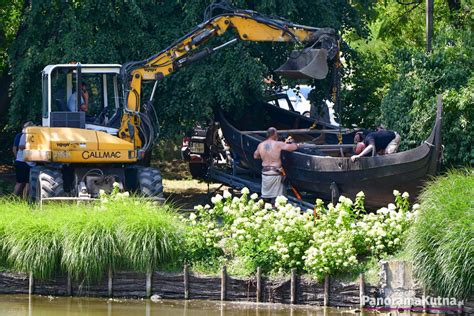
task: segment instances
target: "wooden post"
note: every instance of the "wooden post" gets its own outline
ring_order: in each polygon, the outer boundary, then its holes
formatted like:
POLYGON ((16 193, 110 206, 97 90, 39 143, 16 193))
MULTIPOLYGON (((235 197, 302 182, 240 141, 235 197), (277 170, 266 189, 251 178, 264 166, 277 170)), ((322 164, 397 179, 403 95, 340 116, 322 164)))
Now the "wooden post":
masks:
POLYGON ((35 294, 34 293, 34 281, 33 272, 30 272, 29 275, 29 287, 28 291, 29 295, 35 294))
POLYGON ((359 277, 359 281, 360 299, 360 307, 361 309, 364 308, 365 304, 364 300, 365 292, 365 280, 364 273, 361 273, 359 277))
POLYGON ((148 268, 146 274, 146 296, 147 298, 151 297, 152 285, 152 275, 151 268, 148 268))
POLYGON ((257 267, 256 280, 256 300, 257 302, 261 302, 262 288, 261 272, 261 268, 259 267, 257 267))
POLYGON ((226 300, 227 288, 227 276, 226 267, 225 264, 222 268, 221 279, 221 301, 222 301, 226 300))
POLYGON ((290 303, 292 304, 296 304, 296 294, 297 278, 296 269, 294 268, 292 269, 291 270, 290 289, 290 303))
MULTIPOLYGON (((425 312, 426 312, 428 307, 427 300, 425 299, 421 300, 423 301, 423 306, 422 306, 425 312)), ((427 287, 423 286, 423 298, 426 298, 427 297, 426 292, 426 288, 427 287)))
POLYGON ((329 281, 330 283, 329 275, 327 275, 325 276, 324 285, 324 297, 323 304, 325 307, 329 306, 329 281))
POLYGON ((67 287, 66 291, 68 296, 72 296, 72 278, 69 272, 67 275, 67 287))
POLYGON ((433 30, 433 15, 434 1, 432 0, 426 0, 426 50, 429 54, 432 50, 432 46, 433 30))
POLYGON ((189 277, 188 266, 189 265, 185 264, 183 269, 184 283, 184 297, 185 299, 189 299, 189 277))
POLYGON ((108 296, 111 297, 113 296, 113 274, 111 265, 110 264, 108 271, 108 296))

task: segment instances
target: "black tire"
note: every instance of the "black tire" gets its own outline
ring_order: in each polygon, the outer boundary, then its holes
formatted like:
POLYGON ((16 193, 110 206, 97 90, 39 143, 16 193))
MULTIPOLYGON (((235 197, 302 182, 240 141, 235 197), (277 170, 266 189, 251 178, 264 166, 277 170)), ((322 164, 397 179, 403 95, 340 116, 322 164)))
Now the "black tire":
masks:
POLYGON ((205 179, 207 175, 208 167, 205 163, 189 163, 189 170, 193 179, 205 179))
POLYGON ((43 198, 60 197, 65 195, 64 191, 63 180, 63 176, 61 171, 56 169, 52 169, 43 167, 33 167, 30 172, 30 196, 32 201, 38 201, 43 198))
POLYGON ((137 175, 138 193, 139 193, 147 197, 163 197, 163 186, 161 173, 158 169, 150 167, 139 167, 137 170, 137 175))

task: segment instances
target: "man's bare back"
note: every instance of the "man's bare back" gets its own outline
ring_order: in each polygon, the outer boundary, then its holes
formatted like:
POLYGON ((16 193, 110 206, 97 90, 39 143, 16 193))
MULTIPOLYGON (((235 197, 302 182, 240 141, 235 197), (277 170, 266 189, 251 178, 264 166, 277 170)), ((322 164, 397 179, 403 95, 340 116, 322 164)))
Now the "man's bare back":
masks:
POLYGON ((299 147, 295 144, 289 144, 269 138, 258 145, 257 149, 254 154, 254 159, 262 159, 262 166, 265 167, 270 166, 278 168, 282 167, 281 166, 281 159, 280 155, 282 150, 289 151, 294 151, 299 147))

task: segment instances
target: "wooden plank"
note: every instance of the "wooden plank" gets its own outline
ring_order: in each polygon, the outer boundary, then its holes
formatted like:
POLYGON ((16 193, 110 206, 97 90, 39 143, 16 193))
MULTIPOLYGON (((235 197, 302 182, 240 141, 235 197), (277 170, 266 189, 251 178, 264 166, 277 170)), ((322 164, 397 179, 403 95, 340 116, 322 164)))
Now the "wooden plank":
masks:
POLYGON ((360 293, 359 297, 360 301, 360 308, 363 308, 365 305, 364 301, 365 291, 365 280, 364 273, 360 273, 359 280, 359 287, 360 293))
POLYGON ((225 264, 222 268, 221 277, 221 301, 225 301, 226 300, 227 292, 227 274, 226 267, 225 264))
POLYGON ((320 145, 305 143, 299 143, 299 147, 301 148, 305 148, 324 149, 330 149, 337 150, 345 148, 352 148, 355 146, 352 144, 324 144, 320 145))
POLYGON ((29 275, 29 286, 28 291, 29 295, 35 294, 34 293, 34 281, 33 272, 30 272, 29 275))
POLYGON ((185 299, 189 299, 189 273, 188 266, 189 265, 185 264, 183 270, 184 288, 184 297, 185 299))
POLYGON ((151 269, 148 269, 147 273, 146 274, 146 287, 145 285, 146 291, 146 297, 151 297, 152 281, 152 274, 151 269))
POLYGON ((330 283, 329 275, 327 275, 325 276, 324 285, 324 298, 323 305, 325 306, 329 306, 329 281, 330 283))
POLYGON ((113 267, 109 266, 108 273, 108 296, 111 297, 113 296, 113 275, 112 268, 113 267))
MULTIPOLYGON (((340 134, 344 135, 345 134, 349 134, 354 131, 344 128, 340 129, 294 129, 278 130, 278 133, 304 134, 340 134)), ((255 131, 240 131, 239 133, 243 135, 263 134, 267 134, 267 130, 257 130, 255 131)))
POLYGON ((296 304, 296 295, 297 281, 297 277, 296 270, 294 267, 291 271, 290 297, 290 304, 296 304))
POLYGON ((257 267, 256 280, 256 300, 257 302, 261 302, 262 294, 262 282, 261 267, 257 267))
POLYGON ((66 291, 68 296, 72 296, 73 292, 72 291, 72 278, 70 273, 68 273, 67 276, 67 284, 66 291))

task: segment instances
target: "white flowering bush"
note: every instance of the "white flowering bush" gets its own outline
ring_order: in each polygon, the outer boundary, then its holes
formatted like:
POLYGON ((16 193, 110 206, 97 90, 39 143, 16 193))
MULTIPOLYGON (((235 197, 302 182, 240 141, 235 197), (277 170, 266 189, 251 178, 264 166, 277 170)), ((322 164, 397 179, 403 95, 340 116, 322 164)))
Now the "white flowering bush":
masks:
POLYGON ((395 204, 389 204, 387 208, 382 208, 373 213, 366 213, 363 206, 365 195, 361 192, 357 194, 355 202, 342 196, 336 206, 329 204, 325 210, 321 200, 317 200, 317 209, 320 216, 317 220, 311 246, 305 254, 305 269, 321 278, 325 275, 337 272, 349 271, 357 266, 361 261, 369 256, 379 258, 384 255, 391 254, 400 248, 407 229, 416 216, 418 207, 415 203, 412 211, 409 210, 408 193, 401 194, 394 190, 395 204))
POLYGON ((396 202, 373 213, 367 213, 364 207, 365 196, 362 192, 358 194, 354 202, 342 196, 336 206, 329 204, 326 208, 321 200, 317 201, 315 209, 303 211, 288 202, 285 197, 278 197, 274 206, 266 203, 244 188, 239 196, 235 196, 225 190, 222 195, 218 194, 211 199, 213 205, 196 206, 193 213, 183 219, 188 225, 188 239, 187 244, 188 260, 206 260, 211 261, 219 257, 225 260, 239 258, 238 262, 244 264, 247 270, 254 271, 258 266, 267 271, 283 272, 295 268, 309 272, 318 277, 339 272, 348 271, 354 268, 363 260, 371 256, 378 257, 395 252, 402 243, 406 231, 417 212, 409 210, 408 195, 394 192, 396 202))
POLYGON ((331 204, 328 205, 328 210, 324 209, 323 202, 319 199, 315 205, 319 215, 316 221, 315 228, 311 242, 311 245, 306 252, 304 257, 305 261, 305 267, 307 271, 319 277, 339 271, 343 271, 348 270, 353 267, 358 263, 357 256, 356 241, 358 237, 355 224, 355 217, 351 207, 352 201, 342 196, 335 207, 331 204))
POLYGON ((357 224, 357 230, 360 236, 363 238, 361 248, 378 257, 395 252, 401 245, 407 229, 417 215, 419 206, 417 204, 413 205, 412 211, 409 210, 408 193, 401 194, 396 190, 394 191, 395 199, 395 204, 390 203, 387 207, 381 208, 374 213, 364 214, 357 224))
POLYGON ((301 209, 288 203, 286 198, 278 197, 274 207, 269 204, 265 204, 262 199, 257 201, 258 196, 254 195, 246 202, 245 195, 240 199, 243 206, 238 209, 244 209, 243 216, 238 217, 230 224, 230 232, 225 241, 225 245, 230 253, 245 258, 251 269, 260 266, 269 270, 285 271, 294 268, 303 269, 303 255, 309 245, 313 230, 313 217, 312 212, 301 212, 301 209))

